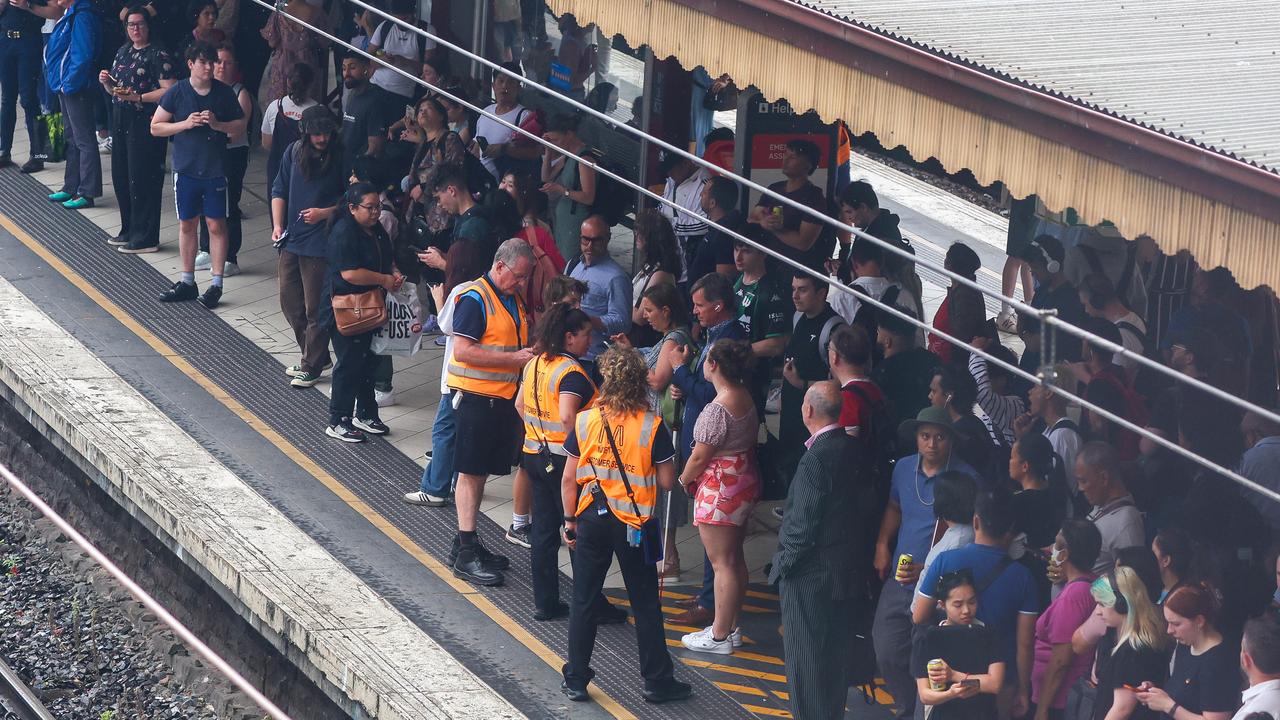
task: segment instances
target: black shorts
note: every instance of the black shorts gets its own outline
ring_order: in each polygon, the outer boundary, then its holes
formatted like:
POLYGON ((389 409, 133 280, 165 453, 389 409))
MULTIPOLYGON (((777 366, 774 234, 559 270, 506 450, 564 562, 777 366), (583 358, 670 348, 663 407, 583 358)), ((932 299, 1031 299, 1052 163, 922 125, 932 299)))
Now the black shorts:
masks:
POLYGON ((456 472, 471 475, 507 475, 516 464, 523 434, 523 425, 512 401, 460 392, 461 400, 455 411, 456 435, 454 454, 454 468, 456 472))

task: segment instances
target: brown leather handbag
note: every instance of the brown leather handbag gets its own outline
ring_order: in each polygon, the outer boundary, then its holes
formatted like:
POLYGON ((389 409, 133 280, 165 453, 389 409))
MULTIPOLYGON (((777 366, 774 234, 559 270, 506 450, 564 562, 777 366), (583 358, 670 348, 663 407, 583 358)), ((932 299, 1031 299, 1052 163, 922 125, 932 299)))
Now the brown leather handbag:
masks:
POLYGON ((385 289, 377 288, 359 294, 335 295, 331 298, 336 326, 339 333, 344 336, 355 336, 378 329, 386 323, 388 318, 385 297, 385 289))

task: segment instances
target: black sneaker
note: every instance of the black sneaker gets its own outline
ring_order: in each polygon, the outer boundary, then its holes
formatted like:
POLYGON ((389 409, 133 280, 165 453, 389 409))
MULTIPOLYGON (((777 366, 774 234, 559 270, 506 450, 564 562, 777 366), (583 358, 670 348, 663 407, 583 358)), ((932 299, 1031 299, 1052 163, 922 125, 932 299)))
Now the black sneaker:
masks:
POLYGON ((201 305, 211 310, 217 307, 223 294, 222 286, 211 285, 206 290, 198 299, 201 305))
POLYGON ((30 174, 44 170, 45 166, 43 161, 35 158, 31 158, 20 167, 20 172, 24 174, 30 174))
POLYGON ((159 302, 175 302, 195 300, 199 297, 199 292, 197 286, 193 283, 188 284, 180 281, 173 284, 169 290, 162 294, 159 298, 159 302))
POLYGON ((531 525, 525 525, 518 528, 512 523, 506 532, 505 537, 506 541, 512 544, 525 548, 531 548, 531 542, 530 533, 531 525))
POLYGON ((106 242, 110 245, 120 247, 129 244, 130 239, 125 233, 111 238, 106 242))
POLYGON ((657 704, 687 699, 692 695, 692 685, 673 679, 661 687, 651 690, 646 688, 642 692, 643 699, 648 703, 657 704))
POLYGON ((472 548, 468 548, 460 551, 457 558, 452 567, 454 576, 477 585, 486 586, 494 586, 503 585, 504 577, 500 570, 492 569, 486 565, 478 552, 479 546, 472 548))
POLYGON ((354 418, 351 423, 357 428, 369 434, 376 435, 385 435, 389 433, 390 428, 378 419, 367 419, 354 418))
POLYGON ((579 702, 584 702, 589 700, 589 694, 586 688, 576 688, 569 686, 567 681, 562 681, 561 688, 562 692, 570 701, 579 702))
POLYGON ((364 433, 354 428, 349 421, 345 419, 337 425, 328 426, 325 431, 327 436, 349 443, 358 443, 363 442, 367 439, 364 433))
POLYGON ((11 166, 14 164, 11 159, 9 152, 5 152, 0 154, 0 168, 6 168, 11 166))
POLYGON ((114 240, 109 243, 118 245, 117 252, 124 254, 144 254, 158 252, 159 244, 142 244, 132 241, 128 241, 123 244, 116 243, 114 240))
POLYGON ((562 601, 558 601, 556 605, 551 608, 545 609, 540 608, 536 609, 533 616, 536 621, 549 621, 568 616, 570 609, 568 605, 562 601))

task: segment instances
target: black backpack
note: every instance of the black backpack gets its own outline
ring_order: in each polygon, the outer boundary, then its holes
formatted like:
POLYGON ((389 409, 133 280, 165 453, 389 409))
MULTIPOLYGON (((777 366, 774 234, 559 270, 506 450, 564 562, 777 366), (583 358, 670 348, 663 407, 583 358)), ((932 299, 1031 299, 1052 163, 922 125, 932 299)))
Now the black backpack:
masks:
POLYGON ((859 439, 864 442, 871 460, 871 476, 876 490, 879 507, 883 508, 888 499, 893 466, 899 456, 897 452, 897 432, 892 423, 892 416, 885 400, 875 401, 857 383, 846 386, 871 408, 871 417, 870 428, 859 428, 859 439))
MULTIPOLYGON (((617 225, 634 206, 634 191, 613 178, 597 171, 596 180, 595 198, 591 206, 591 213, 604 217, 610 227, 617 225)), ((606 158, 600 151, 591 148, 583 158, 611 173, 625 178, 624 168, 614 160, 606 158)), ((580 163, 575 171, 574 190, 581 190, 580 163)))
MULTIPOLYGON (((883 360, 883 352, 876 342, 880 314, 884 311, 868 302, 860 302, 852 324, 862 327, 866 332, 873 349, 873 367, 883 360)), ((879 300, 886 305, 895 305, 901 293, 901 289, 897 284, 889 286, 879 300)), ((869 293, 860 285, 852 284, 851 288, 855 294, 870 297, 869 293)))

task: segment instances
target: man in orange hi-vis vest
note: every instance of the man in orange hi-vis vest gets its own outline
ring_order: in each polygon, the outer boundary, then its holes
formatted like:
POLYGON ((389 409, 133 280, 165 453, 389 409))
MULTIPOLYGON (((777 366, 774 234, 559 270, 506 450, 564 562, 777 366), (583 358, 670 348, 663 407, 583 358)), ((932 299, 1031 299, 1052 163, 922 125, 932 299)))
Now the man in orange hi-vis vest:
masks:
POLYGON ((514 405, 522 368, 535 354, 527 347, 530 329, 520 293, 535 266, 531 247, 519 238, 506 240, 498 249, 491 270, 470 283, 456 296, 453 315, 454 353, 446 369, 446 385, 452 389, 458 439, 454 455, 454 468, 458 474, 455 499, 458 516, 459 531, 449 558, 455 576, 480 585, 500 585, 504 580, 503 572, 509 565, 509 558, 489 552, 476 536, 476 520, 488 475, 506 475, 516 461, 524 428, 514 405))

